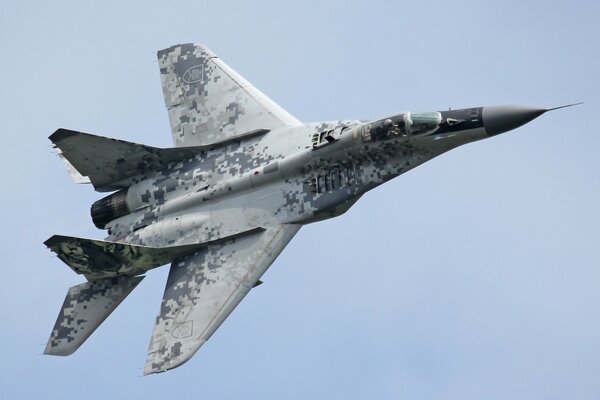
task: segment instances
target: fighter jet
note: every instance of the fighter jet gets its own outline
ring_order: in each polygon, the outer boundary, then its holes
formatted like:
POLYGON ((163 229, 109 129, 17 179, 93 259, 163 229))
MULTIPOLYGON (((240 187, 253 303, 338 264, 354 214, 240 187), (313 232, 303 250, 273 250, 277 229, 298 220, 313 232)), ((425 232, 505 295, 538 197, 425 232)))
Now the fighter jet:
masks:
POLYGON ((272 101, 201 44, 178 44, 158 52, 160 76, 175 147, 159 148, 60 128, 49 137, 73 178, 79 183, 91 183, 97 192, 112 192, 91 206, 91 217, 95 226, 108 232, 105 240, 53 235, 44 244, 87 282, 69 288, 44 354, 65 356, 73 353, 142 280, 147 271, 170 263, 170 269, 160 309, 150 341, 144 374, 163 372, 184 364, 210 337, 253 287, 303 225, 343 215, 364 193, 453 148, 517 128, 552 109, 517 106, 479 107, 444 111, 406 112, 372 121, 340 120, 304 124, 272 101))

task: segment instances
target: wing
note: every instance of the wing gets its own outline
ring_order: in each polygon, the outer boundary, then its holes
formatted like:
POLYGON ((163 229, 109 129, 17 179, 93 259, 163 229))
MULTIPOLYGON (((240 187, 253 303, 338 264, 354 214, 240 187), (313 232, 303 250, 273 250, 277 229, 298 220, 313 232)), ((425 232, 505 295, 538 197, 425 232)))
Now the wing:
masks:
POLYGON ((162 87, 166 105, 168 110, 174 142, 176 146, 191 146, 208 145, 237 137, 245 133, 261 129, 271 130, 283 127, 300 125, 299 121, 262 93, 218 58, 215 54, 202 45, 189 43, 172 46, 158 52, 162 87))
POLYGON ((300 225, 280 225, 255 234, 233 239, 203 248, 172 263, 159 313, 149 347, 144 374, 163 372, 185 363, 214 332, 252 288, 300 228, 300 225))

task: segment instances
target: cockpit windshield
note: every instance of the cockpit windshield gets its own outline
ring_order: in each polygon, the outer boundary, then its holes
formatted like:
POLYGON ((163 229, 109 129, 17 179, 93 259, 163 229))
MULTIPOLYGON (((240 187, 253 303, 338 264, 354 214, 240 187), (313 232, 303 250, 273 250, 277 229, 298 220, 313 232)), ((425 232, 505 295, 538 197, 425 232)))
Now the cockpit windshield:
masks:
POLYGON ((438 129, 441 122, 441 113, 437 112, 410 112, 398 115, 363 125, 362 138, 366 141, 379 141, 397 138, 416 136, 434 132, 438 129))
POLYGON ((437 112, 417 112, 413 113, 409 112, 410 113, 405 114, 409 122, 410 132, 413 135, 418 135, 426 133, 431 133, 438 129, 439 125, 441 122, 441 113, 437 112))

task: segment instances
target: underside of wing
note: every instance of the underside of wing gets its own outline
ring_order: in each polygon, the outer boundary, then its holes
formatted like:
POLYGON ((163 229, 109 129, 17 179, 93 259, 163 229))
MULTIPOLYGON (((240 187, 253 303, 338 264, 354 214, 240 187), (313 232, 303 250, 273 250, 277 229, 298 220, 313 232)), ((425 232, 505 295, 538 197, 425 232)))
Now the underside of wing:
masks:
POLYGON ((163 372, 185 363, 214 332, 252 288, 300 228, 300 225, 280 225, 264 231, 214 244, 178 259, 172 263, 159 313, 150 344, 144 374, 163 372))
POLYGON ((207 48, 199 44, 188 43, 173 46, 158 52, 162 87, 166 105, 168 110, 174 142, 176 146, 190 146, 209 145, 240 136, 252 131, 266 129, 271 130, 288 126, 300 125, 299 121, 253 86, 223 62, 207 48))

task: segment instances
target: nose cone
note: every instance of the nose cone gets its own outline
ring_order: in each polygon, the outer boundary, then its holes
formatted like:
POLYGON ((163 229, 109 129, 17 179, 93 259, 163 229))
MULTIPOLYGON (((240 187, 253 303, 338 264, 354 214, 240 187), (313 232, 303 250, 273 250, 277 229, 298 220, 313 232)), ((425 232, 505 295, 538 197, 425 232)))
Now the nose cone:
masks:
POLYGON ((483 124, 489 136, 493 136, 501 133, 506 132, 521 126, 529 122, 543 114, 549 110, 536 108, 527 106, 511 105, 506 106, 500 106, 484 107, 482 111, 482 116, 483 124))

